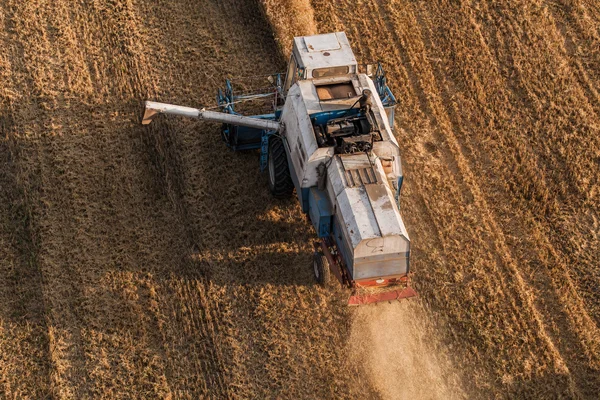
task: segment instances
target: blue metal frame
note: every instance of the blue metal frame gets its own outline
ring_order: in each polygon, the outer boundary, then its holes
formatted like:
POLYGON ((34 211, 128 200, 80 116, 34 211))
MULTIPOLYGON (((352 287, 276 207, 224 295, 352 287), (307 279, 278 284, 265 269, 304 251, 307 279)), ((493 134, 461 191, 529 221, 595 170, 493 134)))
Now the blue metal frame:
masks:
MULTIPOLYGON (((223 124, 221 133, 223 140, 232 151, 254 150, 261 149, 261 155, 260 167, 263 171, 266 165, 265 156, 265 141, 269 143, 265 136, 265 132, 259 129, 223 124)), ((227 78, 224 90, 219 89, 216 98, 218 106, 222 112, 239 115, 235 109, 235 103, 242 101, 255 99, 272 94, 259 93, 247 93, 236 95, 231 81, 227 78)), ((379 96, 386 109, 392 108, 398 103, 387 84, 386 76, 381 63, 377 63, 377 68, 375 73, 372 77, 379 96)), ((357 115, 359 108, 348 110, 339 110, 316 113, 310 116, 314 123, 318 125, 325 124, 331 119, 357 115)), ((281 109, 276 109, 271 113, 252 116, 259 119, 279 120, 281 115, 281 109)), ((275 88, 277 95, 283 97, 283 87, 281 74, 273 74, 275 88)))
POLYGON ((395 195, 395 199, 397 203, 399 211, 400 209, 400 197, 403 181, 403 175, 402 175, 397 178, 397 189, 395 195))
POLYGON ((321 191, 316 187, 312 187, 309 191, 308 204, 310 218, 317 233, 320 238, 325 238, 330 236, 332 230, 331 225, 333 215, 332 208, 328 200, 325 192, 321 191))
POLYGON ((316 113, 311 114, 310 117, 312 122, 317 125, 322 125, 326 124, 329 120, 338 118, 347 117, 358 115, 360 108, 354 108, 352 109, 347 109, 339 110, 327 111, 316 113))
POLYGON ((263 130, 262 133, 260 149, 260 172, 262 172, 266 169, 268 162, 268 150, 269 140, 270 136, 274 135, 277 132, 263 130))
POLYGON ((387 84, 387 80, 385 72, 382 65, 378 61, 376 73, 373 78, 376 88, 384 107, 392 107, 396 105, 397 101, 391 90, 387 84))
MULTIPOLYGON (((263 152, 264 131, 260 129, 223 124, 221 133, 223 141, 234 151, 252 150, 261 149, 263 152)), ((231 82, 228 78, 225 83, 225 91, 219 89, 216 96, 217 104, 222 112, 239 115, 235 110, 235 106, 236 102, 259 98, 266 94, 255 93, 236 95, 231 82)), ((273 113, 252 116, 255 118, 274 120, 279 120, 281 111, 275 109, 273 113)), ((278 95, 282 95, 281 74, 275 74, 275 84, 278 95)), ((261 159, 261 171, 266 164, 261 159)))

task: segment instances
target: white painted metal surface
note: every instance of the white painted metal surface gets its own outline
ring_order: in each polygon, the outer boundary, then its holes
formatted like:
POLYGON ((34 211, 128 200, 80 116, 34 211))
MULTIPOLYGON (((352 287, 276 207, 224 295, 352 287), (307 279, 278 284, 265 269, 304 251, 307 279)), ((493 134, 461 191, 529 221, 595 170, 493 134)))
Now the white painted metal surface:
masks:
POLYGON ((142 124, 149 124, 157 114, 169 114, 202 119, 210 121, 230 124, 238 126, 244 126, 272 131, 278 131, 280 128, 280 123, 276 121, 256 118, 206 110, 163 103, 154 102, 150 101, 146 101, 145 106, 145 111, 142 124))
MULTIPOLYGON (((410 241, 395 199, 395 189, 393 185, 402 174, 398 144, 390 126, 385 110, 378 96, 374 94, 372 111, 383 140, 374 143, 372 154, 334 155, 334 147, 319 148, 309 115, 319 112, 346 109, 354 104, 364 89, 370 89, 372 93, 377 94, 374 82, 365 74, 348 73, 344 75, 315 79, 300 80, 290 88, 281 119, 285 126, 284 136, 295 180, 302 189, 316 186, 318 181, 317 167, 322 163, 327 165, 327 195, 334 211, 334 218, 338 221, 340 240, 346 248, 341 250, 345 255, 353 280, 377 278, 408 273, 408 253, 410 249, 410 241), (322 101, 317 94, 316 86, 349 82, 358 96, 352 98, 322 101)), ((356 62, 344 33, 337 33, 295 39, 294 54, 302 67, 308 70, 334 65, 356 66, 356 62)))
POLYGON ((350 66, 349 73, 356 73, 357 61, 353 53, 347 38, 344 32, 336 32, 327 34, 317 35, 306 37, 298 37, 294 38, 294 46, 293 53, 298 63, 300 68, 305 68, 307 72, 307 78, 312 78, 311 71, 315 69, 339 66, 350 66))
POLYGON ((329 33, 325 34, 303 37, 304 44, 308 52, 315 52, 337 50, 341 49, 340 41, 336 33, 329 33))
POLYGON ((328 182, 327 189, 330 199, 334 200, 336 214, 342 227, 340 234, 353 258, 348 264, 354 279, 362 279, 404 274, 408 269, 407 253, 410 245, 409 238, 381 163, 378 159, 372 161, 365 153, 353 155, 336 155, 328 171, 328 182))

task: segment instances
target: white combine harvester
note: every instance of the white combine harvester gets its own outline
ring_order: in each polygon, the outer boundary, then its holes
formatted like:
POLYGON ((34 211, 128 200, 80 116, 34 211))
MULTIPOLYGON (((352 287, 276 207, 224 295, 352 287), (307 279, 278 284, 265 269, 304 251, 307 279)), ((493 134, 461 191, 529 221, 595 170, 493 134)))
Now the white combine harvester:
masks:
POLYGON ((403 178, 398 144, 392 132, 395 99, 387 85, 381 65, 358 65, 344 32, 294 38, 293 51, 285 79, 279 73, 265 78, 269 86, 260 90, 238 92, 228 80, 224 91, 218 93, 219 112, 147 101, 143 123, 148 124, 157 113, 171 114, 204 119, 223 123, 222 136, 232 150, 261 149, 261 168, 268 168, 270 191, 277 197, 289 196, 295 191, 305 213, 310 217, 319 239, 314 245, 315 249, 313 264, 315 277, 319 283, 327 284, 332 272, 342 284, 354 289, 348 304, 356 305, 411 297, 417 295, 409 285, 410 240, 399 211, 399 201, 403 178), (263 100, 269 96, 272 100, 272 111, 263 115, 243 116, 234 111, 235 105, 250 101, 263 100))

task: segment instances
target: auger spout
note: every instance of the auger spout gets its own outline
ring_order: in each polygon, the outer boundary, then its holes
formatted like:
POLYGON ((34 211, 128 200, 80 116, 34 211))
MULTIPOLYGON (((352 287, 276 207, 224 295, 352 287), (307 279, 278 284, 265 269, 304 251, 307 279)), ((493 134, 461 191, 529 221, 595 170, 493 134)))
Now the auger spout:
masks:
POLYGON ((238 126, 242 126, 269 131, 280 131, 281 124, 277 121, 233 114, 194 108, 150 101, 146 101, 144 114, 142 124, 146 125, 151 123, 154 117, 158 114, 164 114, 177 115, 186 117, 195 118, 238 126))

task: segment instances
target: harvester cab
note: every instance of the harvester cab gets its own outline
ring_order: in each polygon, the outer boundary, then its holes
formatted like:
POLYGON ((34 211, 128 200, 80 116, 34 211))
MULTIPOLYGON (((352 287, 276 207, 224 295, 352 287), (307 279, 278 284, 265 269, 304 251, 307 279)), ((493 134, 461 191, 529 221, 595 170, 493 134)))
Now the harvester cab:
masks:
POLYGON ((288 197, 295 191, 303 211, 312 222, 319 240, 314 242, 313 267, 316 281, 327 285, 332 274, 343 285, 354 290, 348 304, 355 305, 412 297, 417 295, 409 285, 410 240, 400 214, 400 195, 403 179, 398 143, 392 132, 396 100, 388 86, 381 65, 362 65, 357 62, 344 32, 295 38, 287 73, 262 77, 262 86, 255 86, 252 79, 245 79, 240 82, 226 81, 225 89, 217 91, 218 112, 151 102, 147 102, 143 123, 149 123, 157 113, 174 114, 222 122, 222 138, 232 150, 260 150, 260 167, 268 170, 269 189, 275 197, 288 197), (265 105, 266 99, 270 109, 250 117, 241 115, 240 108, 255 110, 265 105))
POLYGON ((303 80, 309 80, 313 83, 321 111, 340 109, 346 109, 352 104, 351 100, 363 94, 355 92, 359 86, 358 81, 358 74, 363 73, 374 80, 377 91, 383 102, 389 117, 388 121, 393 127, 393 114, 396 101, 387 85, 382 67, 378 64, 358 64, 347 38, 344 32, 333 33, 295 38, 282 92, 285 98, 293 84, 303 80))
POLYGON ((299 80, 324 78, 357 73, 358 64, 351 49, 345 34, 341 32, 312 36, 295 38, 286 76, 284 88, 285 95, 290 87, 299 80))

